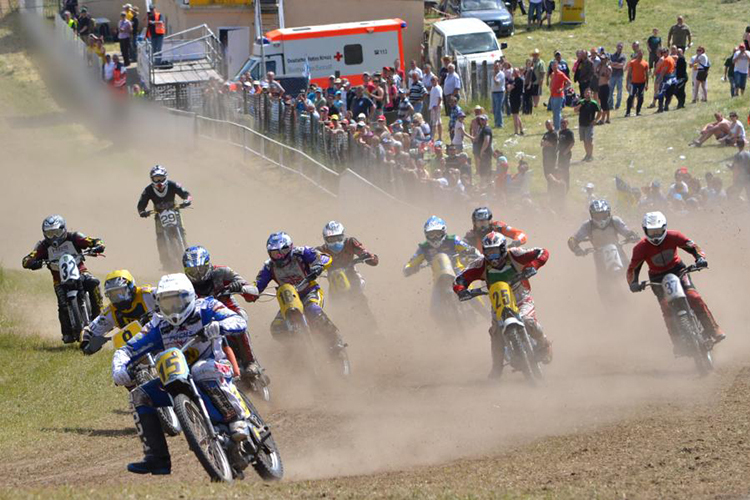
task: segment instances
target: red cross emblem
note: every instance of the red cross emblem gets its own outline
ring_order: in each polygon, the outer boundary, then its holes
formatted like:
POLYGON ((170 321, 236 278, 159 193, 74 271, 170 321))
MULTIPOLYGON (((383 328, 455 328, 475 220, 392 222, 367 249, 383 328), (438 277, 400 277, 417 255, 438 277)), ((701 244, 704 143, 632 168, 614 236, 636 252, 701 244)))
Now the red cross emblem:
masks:
POLYGON ((337 52, 334 57, 338 63, 342 59, 343 55, 341 53, 337 51, 337 52))

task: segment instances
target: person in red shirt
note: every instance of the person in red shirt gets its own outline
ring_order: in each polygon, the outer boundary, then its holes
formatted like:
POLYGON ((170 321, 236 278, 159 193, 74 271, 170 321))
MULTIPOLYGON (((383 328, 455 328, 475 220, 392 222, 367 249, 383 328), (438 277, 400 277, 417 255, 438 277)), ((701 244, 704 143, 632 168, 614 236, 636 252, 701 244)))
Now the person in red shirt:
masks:
POLYGON ((557 61, 553 61, 550 66, 550 78, 549 82, 550 92, 550 107, 553 112, 553 123, 555 131, 559 131, 561 127, 562 110, 564 103, 564 94, 565 90, 572 85, 571 81, 566 74, 559 69, 557 61))
MULTIPOLYGON (((627 271, 627 279, 632 292, 638 292, 643 289, 639 281, 639 274, 644 262, 649 266, 649 281, 660 283, 667 274, 673 274, 679 277, 682 270, 686 268, 679 255, 677 250, 681 249, 694 257, 696 266, 700 268, 708 267, 704 252, 691 240, 678 231, 668 230, 666 217, 660 212, 650 212, 645 215, 643 220, 644 238, 634 246, 631 261, 627 271)), ((724 339, 725 335, 720 328, 706 304, 696 289, 688 274, 683 274, 680 279, 690 305, 708 334, 717 343, 724 339)), ((679 335, 670 319, 669 309, 661 287, 651 287, 659 302, 664 319, 673 343, 679 335)))
POLYGON ((627 108, 625 116, 630 117, 634 101, 637 99, 636 111, 636 115, 639 116, 642 108, 644 97, 644 92, 648 90, 648 82, 650 76, 648 62, 643 60, 643 53, 639 50, 636 54, 635 58, 628 63, 627 81, 632 90, 630 95, 627 100, 627 108))
MULTIPOLYGON (((523 278, 512 287, 520 315, 530 336, 534 339, 538 356, 543 363, 550 363, 552 359, 551 345, 536 317, 535 306, 530 291, 529 278, 535 275, 538 269, 545 265, 549 257, 549 250, 542 248, 508 248, 508 241, 502 234, 492 231, 482 239, 482 257, 475 260, 454 279, 453 291, 460 297, 469 293, 469 287, 474 281, 481 280, 490 285, 498 281, 508 282, 519 275, 523 278)), ((489 378, 498 378, 502 373, 504 357, 504 346, 502 336, 494 324, 490 330, 492 358, 492 370, 489 378)))
POLYGON ((478 207, 472 213, 472 229, 465 233, 464 240, 478 249, 482 250, 482 239, 489 233, 494 231, 503 235, 511 240, 508 244, 510 248, 523 245, 527 242, 527 236, 522 230, 512 227, 502 221, 497 221, 493 220, 493 215, 488 207, 478 207))

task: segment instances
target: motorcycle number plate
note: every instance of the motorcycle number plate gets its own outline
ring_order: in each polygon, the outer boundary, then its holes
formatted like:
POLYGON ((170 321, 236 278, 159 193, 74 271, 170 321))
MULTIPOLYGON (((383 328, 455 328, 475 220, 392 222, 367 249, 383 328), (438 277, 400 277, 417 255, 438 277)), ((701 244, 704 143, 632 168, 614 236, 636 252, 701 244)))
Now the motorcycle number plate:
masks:
POLYGON ((669 274, 663 278, 662 283, 662 288, 666 297, 668 302, 670 302, 676 299, 683 298, 686 296, 683 288, 679 278, 673 274, 669 274))
POLYGON ((164 227, 169 227, 177 225, 177 213, 172 210, 166 210, 159 214, 161 225, 164 227))
POLYGON ((113 337, 113 344, 115 349, 118 349, 122 347, 130 340, 141 331, 142 327, 138 321, 134 321, 129 324, 124 328, 117 332, 113 337))
POLYGON ((59 258, 58 264, 61 282, 66 282, 72 280, 78 280, 80 277, 80 273, 76 259, 72 256, 68 254, 64 254, 59 258))
POLYGON ((163 352, 156 361, 156 370, 163 385, 166 385, 175 380, 187 377, 189 371, 187 362, 181 350, 174 347, 163 352))
POLYGON ((604 264, 606 269, 611 270, 618 270, 623 268, 618 249, 615 245, 608 245, 602 248, 602 253, 604 264))
POLYGON ((329 279, 331 290, 339 293, 348 291, 351 288, 349 280, 344 270, 342 269, 333 271, 329 271, 329 279))

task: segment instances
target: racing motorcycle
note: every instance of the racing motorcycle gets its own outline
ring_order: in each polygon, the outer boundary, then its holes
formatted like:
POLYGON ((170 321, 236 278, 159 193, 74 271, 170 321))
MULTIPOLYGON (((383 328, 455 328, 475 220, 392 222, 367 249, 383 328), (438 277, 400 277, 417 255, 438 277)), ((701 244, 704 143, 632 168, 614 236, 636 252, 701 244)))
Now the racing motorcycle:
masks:
POLYGON ((91 321, 91 298, 83 285, 83 279, 78 266, 88 256, 98 256, 103 254, 93 252, 89 249, 84 249, 79 255, 64 253, 55 259, 41 261, 46 266, 51 270, 58 270, 60 277, 60 285, 65 292, 70 323, 72 330, 76 332, 76 341, 80 342, 80 333, 91 321))
POLYGON ((165 391, 170 395, 174 412, 190 448, 212 480, 218 482, 229 482, 236 478, 243 479, 245 470, 250 464, 263 480, 280 480, 283 476, 284 470, 280 454, 271 432, 250 400, 242 391, 235 387, 236 395, 240 400, 247 415, 246 419, 250 430, 248 439, 238 442, 231 440, 229 426, 224 423, 220 412, 214 407, 209 398, 202 394, 192 377, 185 354, 196 341, 195 336, 180 348, 170 348, 159 354, 155 361, 156 371, 165 391))
POLYGON ((715 342, 707 335, 703 326, 690 306, 681 283, 681 278, 690 273, 705 269, 691 265, 683 269, 678 275, 669 273, 659 282, 643 281, 640 285, 641 291, 647 287, 660 287, 668 304, 672 323, 679 334, 679 338, 674 340, 681 343, 681 350, 685 355, 693 358, 697 370, 702 377, 713 370, 713 364, 712 349, 715 342))
MULTIPOLYGON (((456 275, 451 258, 445 253, 437 253, 428 264, 431 268, 433 279, 433 292, 437 297, 437 307, 433 306, 433 311, 440 326, 448 333, 462 332, 466 326, 477 318, 471 307, 466 307, 457 300, 452 288, 456 275)), ((483 307, 479 306, 480 312, 483 307)))
MULTIPOLYGON (((597 290, 602 301, 609 305, 621 304, 623 300, 623 295, 621 283, 625 272, 626 265, 623 263, 621 245, 614 243, 610 243, 597 247, 589 247, 584 250, 584 256, 592 254, 597 262, 596 270, 597 274, 597 290)), ((626 239, 623 243, 632 243, 639 240, 626 239)))
POLYGON ((150 210, 146 212, 149 216, 154 215, 163 230, 169 264, 178 270, 182 270, 182 257, 187 246, 179 214, 180 211, 187 207, 187 205, 182 204, 160 210, 150 210))
POLYGON ((503 353, 504 365, 510 365, 513 370, 522 372, 527 381, 533 385, 543 382, 542 361, 536 353, 536 341, 529 335, 518 308, 512 287, 523 279, 527 279, 537 273, 527 271, 506 282, 502 281, 495 282, 487 288, 470 289, 466 297, 460 300, 465 301, 484 295, 489 296, 492 309, 492 327, 496 333, 501 333, 503 341, 503 353))
POLYGON ((362 292, 357 293, 353 292, 353 286, 349 278, 348 272, 353 269, 356 265, 364 263, 369 259, 360 258, 356 258, 347 266, 335 269, 328 269, 326 276, 328 283, 328 290, 334 305, 348 303, 352 308, 354 313, 361 317, 372 331, 378 331, 377 321, 369 306, 369 305, 362 292))
MULTIPOLYGON (((302 346, 308 367, 316 377, 321 375, 319 367, 330 362, 332 358, 326 352, 321 352, 325 349, 315 337, 320 337, 313 335, 312 330, 304 313, 304 307, 299 292, 307 288, 310 282, 317 278, 317 274, 313 273, 305 277, 303 281, 295 286, 287 283, 277 287, 276 296, 280 309, 282 317, 286 323, 286 327, 297 341, 303 344, 302 346)), ((338 351, 335 358, 336 371, 340 376, 347 377, 351 375, 351 366, 345 346, 338 351)))

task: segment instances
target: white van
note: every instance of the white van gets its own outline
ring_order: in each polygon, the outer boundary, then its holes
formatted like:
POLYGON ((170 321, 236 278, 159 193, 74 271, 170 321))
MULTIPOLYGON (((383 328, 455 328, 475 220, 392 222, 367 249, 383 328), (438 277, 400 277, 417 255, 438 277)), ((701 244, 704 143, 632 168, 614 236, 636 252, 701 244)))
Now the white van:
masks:
POLYGON ((503 55, 502 49, 506 48, 508 44, 498 44, 496 36, 492 29, 484 22, 475 18, 459 18, 435 22, 429 29, 427 44, 427 57, 429 61, 436 70, 441 67, 442 56, 448 55, 457 59, 465 59, 469 62, 476 61, 478 65, 485 61, 490 65, 503 55))

